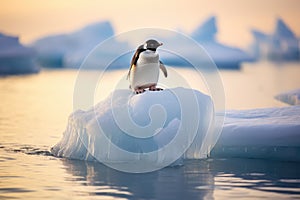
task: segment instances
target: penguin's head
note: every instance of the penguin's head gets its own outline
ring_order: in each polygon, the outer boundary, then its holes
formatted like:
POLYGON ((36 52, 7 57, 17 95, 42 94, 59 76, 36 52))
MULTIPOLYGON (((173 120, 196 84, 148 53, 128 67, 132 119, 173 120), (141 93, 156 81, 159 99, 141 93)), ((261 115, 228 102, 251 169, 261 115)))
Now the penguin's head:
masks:
POLYGON ((144 48, 148 50, 156 51, 156 50, 158 47, 163 45, 163 43, 159 43, 159 42, 153 39, 149 39, 151 40, 147 40, 144 45, 144 48))

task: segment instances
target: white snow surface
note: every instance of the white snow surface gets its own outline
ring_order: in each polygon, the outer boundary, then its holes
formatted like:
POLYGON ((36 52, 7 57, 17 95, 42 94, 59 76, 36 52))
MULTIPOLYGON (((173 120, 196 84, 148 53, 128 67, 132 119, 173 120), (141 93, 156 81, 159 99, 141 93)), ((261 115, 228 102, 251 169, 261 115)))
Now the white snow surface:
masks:
POLYGON ((285 103, 292 105, 300 105, 300 88, 298 89, 297 89, 281 93, 275 96, 275 99, 279 100, 285 103))
POLYGON ((216 142, 219 134, 212 129, 214 121, 214 108, 210 97, 196 90, 181 88, 174 88, 161 91, 147 91, 143 94, 133 95, 131 91, 127 90, 116 90, 107 98, 89 110, 85 111, 79 110, 72 113, 62 139, 50 150, 55 156, 86 160, 97 160, 101 162, 112 162, 114 161, 127 162, 149 161, 157 163, 173 163, 184 158, 198 159, 207 157, 210 151, 216 142), (130 123, 125 117, 128 110, 135 125, 130 123), (158 150, 162 150, 154 154, 154 158, 150 154, 158 150), (190 146, 185 143, 191 143, 190 146))
POLYGON ((300 106, 287 106, 289 107, 256 109, 250 110, 235 110, 227 111, 225 121, 221 135, 212 153, 212 157, 237 157, 256 158, 271 159, 293 161, 300 161, 300 106))
POLYGON ((294 107, 270 108, 261 109, 228 111, 226 113, 226 117, 221 137, 219 142, 223 145, 252 145, 275 146, 300 146, 300 106, 296 106, 294 107))
POLYGON ((230 110, 226 112, 226 116, 222 132, 220 136, 216 133, 212 127, 215 123, 215 115, 210 97, 194 90, 181 88, 175 88, 157 92, 148 91, 139 95, 134 95, 128 90, 117 90, 106 99, 87 111, 79 110, 70 115, 67 127, 62 139, 51 149, 52 153, 57 156, 84 160, 113 161, 134 161, 147 160, 147 153, 151 152, 163 147, 176 137, 182 124, 188 122, 183 131, 187 140, 193 142, 178 160, 178 156, 182 150, 180 145, 184 145, 185 140, 168 150, 161 152, 152 162, 164 162, 168 160, 176 161, 186 159, 200 159, 208 156, 225 158, 234 157, 272 159, 290 161, 300 161, 300 106, 292 106, 277 108, 272 108, 245 110, 230 110), (183 108, 178 99, 188 104, 193 101, 189 95, 191 91, 195 94, 198 107, 192 105, 183 108), (138 125, 138 129, 127 122, 121 111, 128 110, 132 119, 138 125), (120 153, 118 148, 140 155, 132 157, 123 152, 120 153), (194 141, 191 133, 194 125, 198 126, 194 141), (166 116, 165 122, 161 125, 160 121, 154 120, 162 116, 166 116), (127 134, 130 131, 137 136, 141 134, 141 139, 137 139, 127 134), (144 129, 149 124, 163 128, 144 129), (157 110, 157 105, 163 106, 164 112, 157 110), (196 112, 200 115, 199 121, 195 120, 196 112), (148 137, 155 132, 154 137, 148 137), (112 141, 108 144, 106 138, 112 141), (99 129, 98 122, 103 129, 99 129), (118 117, 114 116, 118 112, 118 117))

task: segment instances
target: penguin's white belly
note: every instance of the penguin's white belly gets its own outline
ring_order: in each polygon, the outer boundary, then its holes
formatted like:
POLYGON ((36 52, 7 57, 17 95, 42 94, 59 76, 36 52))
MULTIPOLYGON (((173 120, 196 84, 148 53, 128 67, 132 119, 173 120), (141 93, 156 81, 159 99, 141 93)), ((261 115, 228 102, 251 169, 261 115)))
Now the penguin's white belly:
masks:
POLYGON ((135 89, 139 87, 149 87, 154 84, 157 84, 159 76, 159 63, 140 64, 138 63, 136 67, 135 65, 135 69, 132 70, 130 76, 131 85, 132 89, 135 89))

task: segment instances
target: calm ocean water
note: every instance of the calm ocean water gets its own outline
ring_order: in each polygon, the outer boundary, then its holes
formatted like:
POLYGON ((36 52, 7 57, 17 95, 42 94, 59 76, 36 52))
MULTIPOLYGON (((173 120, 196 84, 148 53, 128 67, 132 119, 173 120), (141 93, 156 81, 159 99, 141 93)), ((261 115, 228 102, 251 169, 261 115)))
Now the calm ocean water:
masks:
MULTIPOLYGON (((0 199, 230 199, 234 198, 243 199, 295 199, 300 198, 300 163, 272 161, 268 160, 242 159, 237 158, 225 159, 189 160, 182 167, 166 168, 152 173, 142 174, 128 174, 116 171, 98 163, 56 158, 50 155, 49 149, 59 141, 66 126, 68 116, 72 111, 72 95, 77 74, 76 70, 45 70, 36 75, 4 77, 0 78, 0 199)), ((226 97, 226 108, 231 109, 245 109, 263 107, 286 106, 282 103, 274 100, 273 96, 282 91, 300 88, 300 63, 281 64, 258 63, 256 64, 246 64, 241 71, 221 71, 226 97)), ((107 80, 106 93, 113 89, 112 83, 120 76, 126 75, 127 70, 112 72, 107 80)), ((186 70, 180 70, 181 75, 191 76, 190 72, 186 70)), ((201 89, 200 85, 194 80, 193 87, 201 89)), ((98 100, 104 97, 99 95, 98 100)))

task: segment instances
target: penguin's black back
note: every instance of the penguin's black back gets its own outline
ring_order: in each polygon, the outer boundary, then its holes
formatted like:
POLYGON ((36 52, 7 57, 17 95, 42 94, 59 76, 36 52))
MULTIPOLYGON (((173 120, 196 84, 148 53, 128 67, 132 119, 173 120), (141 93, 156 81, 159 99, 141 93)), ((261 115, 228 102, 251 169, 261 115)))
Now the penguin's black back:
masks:
POLYGON ((144 45, 140 45, 137 49, 131 61, 131 66, 136 65, 137 62, 139 58, 141 52, 146 51, 146 49, 144 49, 144 45))

